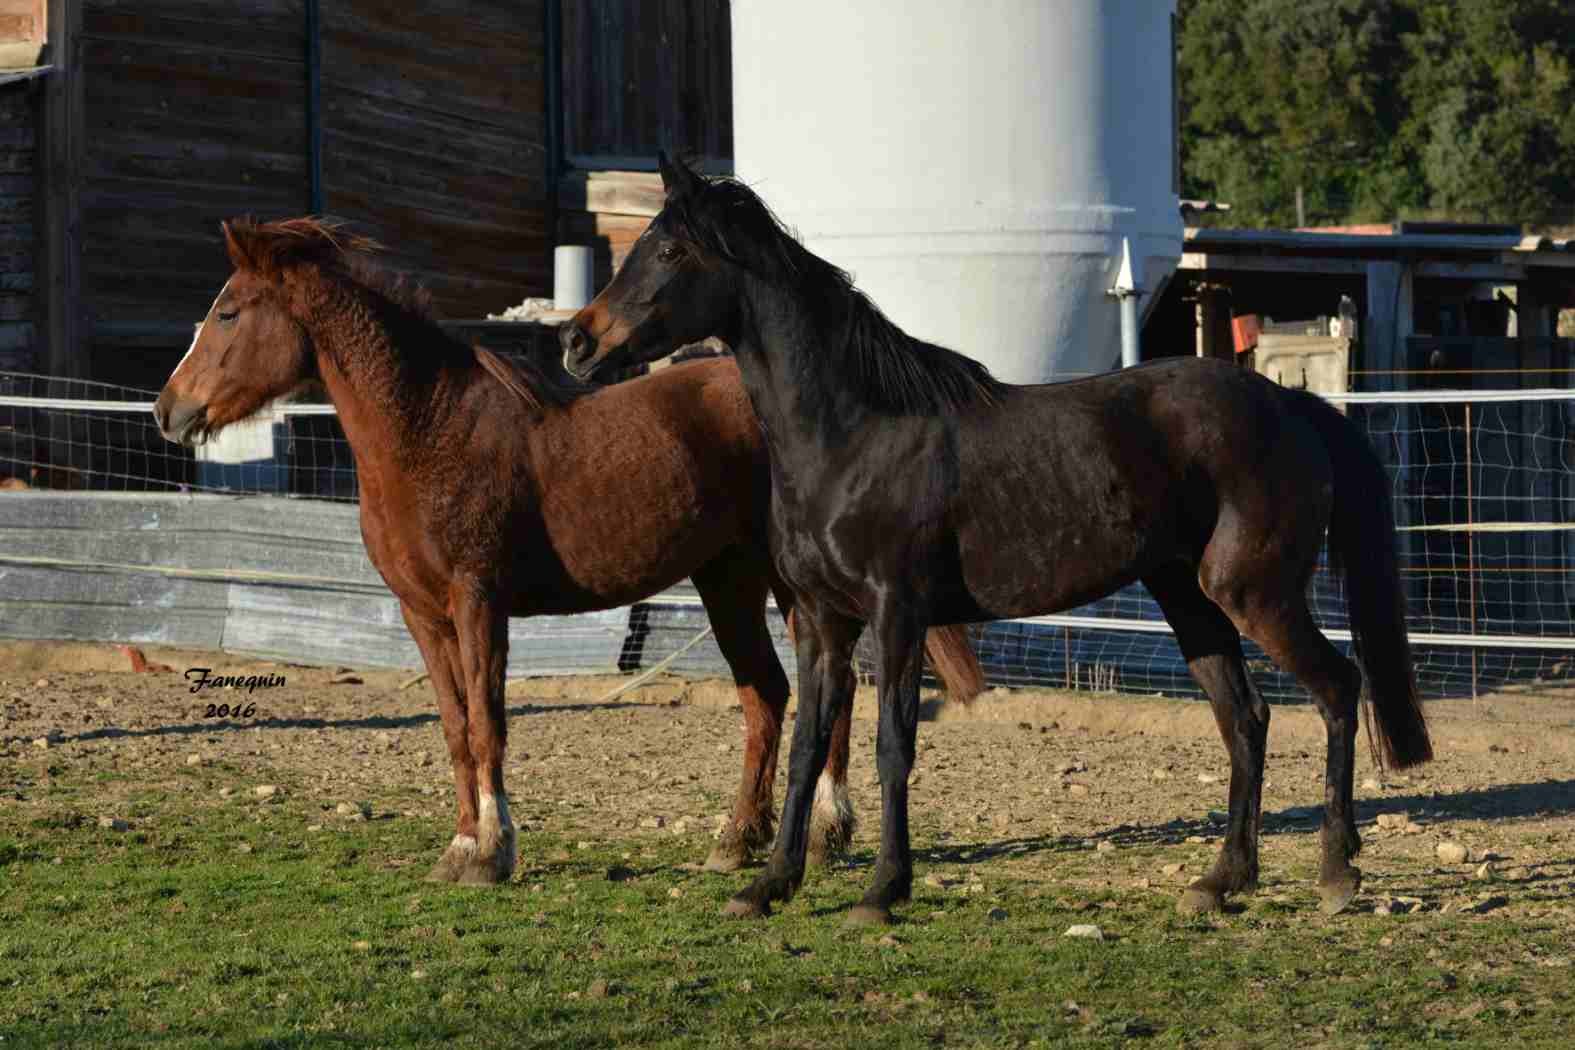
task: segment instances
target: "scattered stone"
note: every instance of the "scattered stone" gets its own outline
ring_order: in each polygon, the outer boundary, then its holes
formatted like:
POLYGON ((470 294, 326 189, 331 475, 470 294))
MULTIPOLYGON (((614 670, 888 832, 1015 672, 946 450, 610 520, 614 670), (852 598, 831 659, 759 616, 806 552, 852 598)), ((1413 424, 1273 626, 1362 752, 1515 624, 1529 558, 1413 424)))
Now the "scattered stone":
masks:
POLYGON ((236 845, 236 852, 243 854, 248 854, 253 852, 253 847, 248 843, 243 843, 236 845))
POLYGON ((1375 778, 1365 778, 1361 785, 1362 790, 1372 791, 1381 790, 1383 786, 1381 782, 1375 778))
POLYGON ((348 802, 339 802, 336 807, 335 811, 338 816, 366 820, 370 815, 370 806, 348 802))
POLYGON ((1070 926, 1062 936, 1103 941, 1104 935, 1100 927, 1092 924, 1078 924, 1070 926))
POLYGON ((996 812, 991 819, 992 826, 997 830, 1002 831, 1007 830, 1012 822, 1011 814, 1004 812, 996 812))
POLYGON ((1158 781, 1163 781, 1171 778, 1171 773, 1165 769, 1159 768, 1152 769, 1151 779, 1158 781))
POLYGON ((1476 870, 1473 877, 1479 881, 1490 881, 1494 878, 1495 870, 1491 861, 1484 861, 1476 870))
POLYGON ((98 827, 118 832, 122 832, 128 830, 130 826, 129 823, 122 819, 105 816, 101 816, 98 820, 98 827))
POLYGON ((323 826, 320 824, 312 824, 307 826, 306 830, 310 833, 320 832, 323 826))
POLYGON ((1087 797, 1090 789, 1087 785, 1079 783, 1072 783, 1066 786, 1069 793, 1072 797, 1087 797))
POLYGON ((669 889, 668 894, 669 898, 677 899, 683 897, 683 890, 679 887, 675 886, 669 889))
POLYGON ((1395 830, 1403 829, 1410 822, 1408 814, 1404 812, 1387 812, 1378 814, 1376 818, 1376 823, 1379 828, 1395 830))
POLYGON ((915 991, 911 997, 913 1002, 918 1003, 926 1003, 930 1001, 929 997, 924 991, 915 991))
POLYGON ((202 764, 203 760, 200 754, 193 753, 186 757, 185 764, 189 766, 198 766, 202 764))
POLYGON ((1209 785, 1220 783, 1222 781, 1222 777, 1216 774, 1208 773, 1200 773, 1197 778, 1199 783, 1209 785))
POLYGON ((358 940, 352 943, 352 949, 359 951, 369 951, 371 948, 371 943, 366 940, 358 940))
POLYGON ((1101 852, 1112 852, 1117 848, 1114 842, 1107 840, 1100 840, 1095 847, 1096 851, 1101 852))
POLYGON ((590 983, 585 993, 586 998, 593 999, 604 999, 608 997, 611 991, 611 987, 608 981, 604 979, 596 979, 590 983))
POLYGON ((39 678, 34 684, 36 688, 40 688, 41 689, 49 687, 50 681, 46 678, 39 678))
POLYGON ((1167 876, 1173 877, 1181 874, 1185 872, 1187 867, 1185 863, 1176 862, 1164 865, 1161 869, 1161 873, 1167 876))
POLYGON ((1086 772, 1088 768, 1085 761, 1080 759, 1062 766, 1059 772, 1063 775, 1074 773, 1086 772))
POLYGON ((1226 811, 1210 810, 1207 815, 1207 819, 1210 823, 1217 824, 1226 824, 1229 820, 1229 815, 1226 811))
POLYGON ((1188 844, 1205 844, 1209 841, 1206 836, 1192 835, 1185 838, 1185 842, 1188 844))
POLYGON ((344 669, 333 675, 328 680, 328 684, 341 685, 347 685, 362 684, 363 680, 361 677, 347 669, 344 669))
POLYGON ((265 800, 275 797, 278 793, 278 789, 276 785, 267 784, 254 787, 254 794, 258 799, 265 800))
POLYGON ((421 767, 426 767, 433 764, 433 758, 430 752, 424 750, 419 752, 416 757, 416 764, 421 767))
POLYGON ((1527 867, 1521 866, 1516 866, 1508 869, 1504 874, 1507 878, 1514 881, 1524 881, 1530 878, 1530 871, 1527 867))
POLYGON ((234 792, 234 789, 230 787, 224 787, 219 790, 219 794, 222 799, 227 799, 233 796, 234 792))
POLYGON ((1473 858, 1470 849, 1461 843, 1450 841, 1439 842, 1436 848, 1436 853, 1440 861, 1447 864, 1461 864, 1469 861, 1473 858))
POLYGON ((1510 902, 1508 897, 1502 896, 1489 896, 1474 902, 1462 904, 1458 909, 1461 913, 1470 914, 1483 914, 1507 906, 1510 902))
POLYGON ((894 936, 890 934, 885 934, 877 940, 877 945, 884 948, 897 948, 901 946, 901 942, 894 936))
POLYGON ((658 829, 662 828, 666 825, 666 821, 665 817, 659 816, 649 816, 642 818, 639 822, 640 828, 658 829))
POLYGON ((423 969, 417 968, 411 970, 410 977, 414 980, 424 980, 427 976, 427 972, 423 969))
POLYGON ((388 731, 380 731, 375 734, 373 739, 375 744, 386 749, 392 749, 395 745, 395 739, 388 731))
POLYGON ((50 740, 46 737, 37 737, 32 742, 33 746, 42 749, 48 749, 51 745, 50 740))
POLYGON ((938 889, 943 889, 948 885, 948 881, 933 873, 926 875, 923 880, 924 884, 928 887, 938 889))
POLYGON ((1132 886, 1137 889, 1147 889, 1151 888, 1151 883, 1150 879, 1143 877, 1133 881, 1132 886))

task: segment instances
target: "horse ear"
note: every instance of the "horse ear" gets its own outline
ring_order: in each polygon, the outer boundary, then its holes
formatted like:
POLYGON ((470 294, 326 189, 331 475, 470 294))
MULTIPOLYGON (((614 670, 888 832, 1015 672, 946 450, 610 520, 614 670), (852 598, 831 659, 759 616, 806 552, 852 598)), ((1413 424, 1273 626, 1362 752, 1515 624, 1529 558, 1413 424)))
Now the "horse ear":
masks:
POLYGON ((684 163, 681 158, 669 158, 665 151, 658 151, 658 166, 667 200, 672 200, 685 196, 692 191, 697 180, 695 175, 684 163))
POLYGON ((258 241, 254 223, 247 219, 236 219, 221 222, 221 228, 224 234, 227 253, 233 265, 237 270, 258 271, 264 254, 258 241))

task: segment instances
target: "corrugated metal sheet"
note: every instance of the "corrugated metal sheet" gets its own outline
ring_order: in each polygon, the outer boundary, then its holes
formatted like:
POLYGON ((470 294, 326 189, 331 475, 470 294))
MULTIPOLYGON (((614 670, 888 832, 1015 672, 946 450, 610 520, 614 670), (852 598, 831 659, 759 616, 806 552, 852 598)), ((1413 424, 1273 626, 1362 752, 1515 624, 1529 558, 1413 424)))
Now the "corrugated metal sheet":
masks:
MULTIPOLYGON (((0 637, 131 642, 228 651, 306 663, 338 663, 363 666, 420 667, 420 659, 393 599, 364 555, 356 506, 254 497, 20 493, 0 497, 0 637)), ((629 608, 594 613, 510 620, 510 676, 616 671, 629 629, 629 608)))

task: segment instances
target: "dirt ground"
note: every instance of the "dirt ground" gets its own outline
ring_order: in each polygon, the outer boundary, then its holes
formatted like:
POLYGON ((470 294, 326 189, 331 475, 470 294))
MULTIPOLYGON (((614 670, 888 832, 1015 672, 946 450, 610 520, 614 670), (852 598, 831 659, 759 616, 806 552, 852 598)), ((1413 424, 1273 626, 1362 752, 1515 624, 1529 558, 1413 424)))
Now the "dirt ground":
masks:
MULTIPOLYGON (((452 820, 452 783, 429 685, 406 672, 332 670, 258 662, 211 653, 146 650, 147 658, 172 668, 133 674, 127 654, 113 646, 0 642, 0 817, 48 805, 51 769, 95 770, 106 785, 100 816, 117 816, 113 786, 239 793, 286 772, 319 792, 328 821, 341 801, 395 818, 432 821, 434 857, 452 820), (195 666, 215 674, 283 676, 282 687, 191 693, 182 672, 195 666), (208 703, 256 703, 251 718, 204 718, 208 703)), ((928 699, 913 787, 915 839, 923 862, 944 873, 947 857, 1041 854, 1058 877, 1169 893, 1204 867, 1217 847, 1229 765, 1206 704, 1197 701, 997 688, 965 710, 928 699)), ((1359 744, 1358 777, 1366 908, 1497 909, 1575 914, 1575 686, 1431 703, 1428 710, 1439 760, 1403 775, 1382 775, 1359 744), (1471 850, 1465 861, 1440 858, 1443 842, 1471 850)), ((701 860, 732 799, 741 760, 741 719, 728 683, 667 678, 609 700, 622 677, 514 680, 510 685, 509 791, 522 828, 587 839, 686 835, 701 860)), ((1264 808, 1265 892, 1308 890, 1323 788, 1323 725, 1309 705, 1281 705, 1273 713, 1264 808)), ((850 780, 861 823, 857 846, 874 847, 879 798, 873 760, 873 696, 860 690, 850 780)))

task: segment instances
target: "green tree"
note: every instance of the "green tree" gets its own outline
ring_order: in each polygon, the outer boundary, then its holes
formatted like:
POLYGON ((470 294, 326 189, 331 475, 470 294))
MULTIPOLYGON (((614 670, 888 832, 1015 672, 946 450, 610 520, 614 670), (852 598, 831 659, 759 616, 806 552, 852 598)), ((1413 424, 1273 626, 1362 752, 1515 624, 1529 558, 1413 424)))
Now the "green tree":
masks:
POLYGON ((1366 221, 1420 213, 1450 218, 1542 222, 1575 220, 1575 4, 1567 0, 1181 0, 1179 60, 1185 193, 1231 202, 1233 224, 1286 225, 1296 221, 1296 189, 1302 187, 1309 221, 1366 221))

